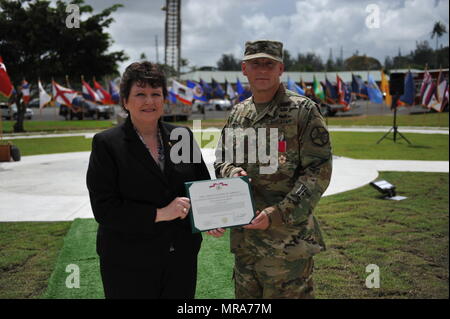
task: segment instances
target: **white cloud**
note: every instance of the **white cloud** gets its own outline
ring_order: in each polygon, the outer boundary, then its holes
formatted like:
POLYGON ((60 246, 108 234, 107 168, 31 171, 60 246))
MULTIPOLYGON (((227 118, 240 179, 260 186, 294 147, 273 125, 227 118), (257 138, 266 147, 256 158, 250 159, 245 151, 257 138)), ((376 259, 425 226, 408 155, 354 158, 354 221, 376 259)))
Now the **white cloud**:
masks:
MULTIPOLYGON (((188 59, 193 66, 215 65, 222 54, 232 54, 238 58, 242 57, 245 41, 266 38, 280 40, 294 57, 299 53, 314 52, 321 55, 326 61, 331 47, 334 57, 338 55, 342 45, 345 57, 352 55, 356 50, 379 59, 383 63, 386 55, 395 56, 400 48, 403 53, 408 53, 415 48, 416 41, 428 40, 433 48, 436 43, 429 38, 434 22, 441 21, 449 28, 449 1, 411 0, 362 0, 318 0, 314 1, 304 0, 229 0, 225 1, 211 0, 182 0, 182 57, 188 59), (368 4, 377 4, 380 9, 380 29, 370 29, 364 24, 369 13, 365 11, 368 4)), ((89 0, 97 11, 118 2, 125 6, 112 15, 115 20, 108 31, 115 42, 111 50, 124 50, 131 58, 121 69, 139 57, 143 51, 150 60, 155 60, 155 35, 159 36, 159 60, 164 61, 164 13, 160 9, 165 4, 165 0, 139 1, 89 0)), ((448 32, 438 42, 448 44, 448 32)))

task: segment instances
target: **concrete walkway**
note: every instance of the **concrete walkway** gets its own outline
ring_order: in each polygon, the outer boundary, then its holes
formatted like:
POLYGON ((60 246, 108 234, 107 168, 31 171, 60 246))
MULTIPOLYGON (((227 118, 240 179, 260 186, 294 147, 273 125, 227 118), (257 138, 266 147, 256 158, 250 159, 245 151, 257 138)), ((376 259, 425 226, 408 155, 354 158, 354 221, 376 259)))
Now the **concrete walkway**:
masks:
MULTIPOLYGON (((29 156, 25 156, 18 162, 0 163, 0 222, 11 221, 68 221, 78 218, 93 218, 88 196, 85 179, 90 152, 69 153, 29 156)), ((412 161, 358 160, 341 157, 334 158, 332 181, 325 194, 327 196, 357 188, 363 186, 376 179, 379 171, 449 172, 449 161, 412 161)), ((202 153, 212 176, 214 176, 212 165, 214 158, 214 149, 203 149, 202 153)))
MULTIPOLYGON (((65 133, 57 134, 35 134, 25 135, 5 134, 2 139, 8 140, 19 139, 42 138, 66 137, 79 136, 83 136, 86 138, 92 138, 96 132, 90 132, 65 133)), ((383 126, 348 126, 344 127, 336 126, 329 126, 328 129, 332 132, 380 132, 378 133, 388 132, 391 127, 383 126)), ((440 134, 449 135, 449 127, 401 127, 401 126, 397 129, 402 133, 408 133, 431 134, 440 134)), ((202 128, 202 132, 220 132, 221 130, 217 128, 202 128)), ((194 130, 194 132, 200 132, 200 130, 194 130)))

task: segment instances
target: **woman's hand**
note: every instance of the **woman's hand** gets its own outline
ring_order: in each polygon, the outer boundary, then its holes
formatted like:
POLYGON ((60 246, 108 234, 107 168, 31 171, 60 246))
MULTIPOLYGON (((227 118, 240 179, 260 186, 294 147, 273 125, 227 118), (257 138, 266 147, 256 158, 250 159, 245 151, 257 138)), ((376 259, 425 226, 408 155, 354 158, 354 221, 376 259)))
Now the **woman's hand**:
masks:
POLYGON ((206 232, 208 235, 218 238, 223 236, 226 231, 227 230, 222 228, 218 228, 216 229, 210 230, 206 232))
POLYGON ((183 197, 176 197, 170 204, 163 208, 157 209, 157 213, 156 217, 155 222, 170 221, 179 218, 184 219, 187 215, 189 211, 190 207, 190 202, 189 198, 183 197))

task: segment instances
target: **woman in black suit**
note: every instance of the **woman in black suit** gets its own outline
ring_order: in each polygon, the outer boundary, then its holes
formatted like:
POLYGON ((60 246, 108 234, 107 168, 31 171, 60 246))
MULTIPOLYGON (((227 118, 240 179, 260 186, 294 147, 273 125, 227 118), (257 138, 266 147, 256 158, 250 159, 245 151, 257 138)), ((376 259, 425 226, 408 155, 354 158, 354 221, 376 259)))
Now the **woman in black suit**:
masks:
POLYGON ((122 106, 129 115, 123 124, 96 134, 93 139, 92 148, 87 176, 87 183, 92 209, 96 220, 99 224, 97 236, 97 252, 100 257, 100 269, 106 298, 194 298, 195 294, 197 267, 197 256, 202 240, 201 234, 192 234, 189 218, 186 218, 190 208, 189 199, 185 197, 184 182, 211 179, 202 157, 196 164, 194 153, 200 151, 189 129, 177 127, 160 121, 167 92, 166 79, 156 66, 148 62, 142 62, 129 65, 122 77, 120 88, 122 106), (187 156, 188 160, 177 164, 176 156, 187 156), (183 146, 170 151, 178 143, 183 143, 183 146), (185 129, 184 134, 170 134, 185 129))

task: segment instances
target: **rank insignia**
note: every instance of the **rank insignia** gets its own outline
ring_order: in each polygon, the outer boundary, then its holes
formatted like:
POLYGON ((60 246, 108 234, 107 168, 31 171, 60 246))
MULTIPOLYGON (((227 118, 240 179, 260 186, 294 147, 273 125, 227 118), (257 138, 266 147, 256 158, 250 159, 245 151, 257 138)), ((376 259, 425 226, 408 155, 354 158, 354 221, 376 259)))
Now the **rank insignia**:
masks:
POLYGON ((314 127, 311 132, 310 136, 313 143, 318 146, 322 146, 326 145, 329 141, 329 134, 325 128, 323 127, 314 127))

